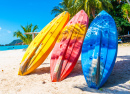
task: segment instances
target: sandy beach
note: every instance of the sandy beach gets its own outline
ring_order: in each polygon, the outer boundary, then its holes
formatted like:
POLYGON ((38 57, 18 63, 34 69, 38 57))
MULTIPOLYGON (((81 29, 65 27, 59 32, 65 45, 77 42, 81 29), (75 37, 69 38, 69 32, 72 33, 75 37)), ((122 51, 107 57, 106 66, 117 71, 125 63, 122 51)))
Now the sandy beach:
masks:
POLYGON ((114 68, 108 80, 104 85, 103 87, 98 90, 93 89, 88 87, 85 81, 82 70, 80 57, 75 67, 71 73, 67 78, 60 82, 51 82, 50 75, 50 61, 51 53, 48 57, 40 67, 36 69, 33 73, 30 74, 25 76, 21 76, 17 75, 19 67, 19 64, 25 52, 24 50, 16 50, 0 51, 0 94, 80 94, 99 93, 121 94, 125 94, 129 93, 130 94, 130 45, 124 45, 120 44, 118 47, 118 54, 114 68))

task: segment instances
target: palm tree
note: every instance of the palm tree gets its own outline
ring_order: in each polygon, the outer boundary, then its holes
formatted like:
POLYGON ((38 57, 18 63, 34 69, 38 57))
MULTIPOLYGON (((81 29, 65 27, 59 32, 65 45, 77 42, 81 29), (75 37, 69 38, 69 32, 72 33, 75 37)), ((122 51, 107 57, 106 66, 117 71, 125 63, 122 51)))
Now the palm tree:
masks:
POLYGON ((62 12, 64 11, 68 11, 71 15, 71 17, 75 15, 76 13, 82 9, 84 9, 88 16, 90 17, 92 15, 94 19, 96 15, 94 15, 104 9, 108 11, 109 11, 110 8, 113 8, 111 2, 111 0, 63 0, 59 5, 59 6, 54 7, 53 11, 52 9, 52 14, 55 13, 57 15, 62 12))
POLYGON ((77 0, 77 3, 79 4, 76 4, 78 9, 84 9, 88 16, 90 17, 92 15, 94 19, 96 15, 94 14, 98 13, 97 14, 102 10, 104 9, 105 10, 109 11, 110 8, 114 8, 113 7, 111 3, 111 0, 77 0))
POLYGON ((121 0, 125 2, 122 6, 123 15, 124 19, 127 19, 130 24, 130 1, 128 0, 121 0))
POLYGON ((120 5, 122 1, 123 3, 121 10, 122 9, 124 19, 127 19, 130 24, 130 1, 128 0, 117 0, 117 1, 120 5))
POLYGON ((126 3, 127 4, 123 4, 122 9, 123 13, 123 17, 126 19, 128 19, 129 24, 130 22, 130 4, 126 3))
MULTIPOLYGON (((15 37, 16 35, 16 37, 21 39, 25 44, 29 45, 31 43, 32 39, 32 35, 25 35, 19 30, 18 30, 14 32, 13 36, 15 37)), ((34 26, 32 24, 28 25, 28 23, 26 27, 25 25, 25 27, 21 25, 21 27, 25 33, 28 32, 37 32, 38 27, 39 26, 35 25, 32 30, 32 26, 34 26)))
POLYGON ((68 11, 69 12, 71 17, 75 15, 73 14, 76 14, 76 10, 74 6, 74 5, 76 1, 77 0, 63 0, 63 1, 59 3, 59 5, 54 7, 51 12, 51 14, 55 14, 55 16, 59 15, 61 12, 68 11))

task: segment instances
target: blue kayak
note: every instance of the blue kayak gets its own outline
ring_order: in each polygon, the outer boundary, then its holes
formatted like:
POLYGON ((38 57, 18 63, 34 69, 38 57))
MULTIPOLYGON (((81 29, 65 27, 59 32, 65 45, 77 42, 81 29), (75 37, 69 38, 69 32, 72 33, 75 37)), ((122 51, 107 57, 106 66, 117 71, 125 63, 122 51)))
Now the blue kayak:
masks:
POLYGON ((89 87, 98 89, 99 88, 106 82, 111 73, 114 66, 115 62, 117 56, 118 42, 117 30, 115 22, 113 18, 107 12, 103 10, 97 16, 92 22, 89 27, 84 40, 82 48, 81 59, 83 73, 86 81, 89 87))

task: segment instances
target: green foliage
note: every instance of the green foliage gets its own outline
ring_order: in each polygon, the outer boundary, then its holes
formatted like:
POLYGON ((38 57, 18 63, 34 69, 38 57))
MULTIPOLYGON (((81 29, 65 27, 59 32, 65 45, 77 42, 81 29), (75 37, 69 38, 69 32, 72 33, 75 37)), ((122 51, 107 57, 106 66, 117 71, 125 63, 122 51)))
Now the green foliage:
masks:
POLYGON ((60 13, 64 11, 68 11, 71 15, 70 14, 71 18, 76 14, 76 13, 82 9, 85 10, 85 11, 89 17, 89 25, 91 22, 100 11, 104 10, 108 12, 114 19, 116 23, 117 28, 120 35, 125 34, 127 34, 130 29, 130 23, 128 21, 128 17, 130 17, 129 10, 130 12, 130 8, 127 2, 129 1, 127 0, 62 0, 64 1, 60 2, 58 6, 54 7, 54 8, 51 12, 52 14, 56 14, 56 16, 60 13), (128 13, 128 15, 125 14, 128 13))
POLYGON ((111 14, 114 19, 117 27, 117 28, 119 35, 123 35, 127 34, 130 29, 130 24, 127 20, 123 18, 123 11, 121 10, 123 5, 125 2, 126 1, 118 2, 116 1, 118 0, 112 0, 111 2, 113 6, 113 9, 109 12, 110 16, 111 14))
MULTIPOLYGON (((27 35, 23 34, 20 30, 18 30, 14 32, 13 36, 15 37, 16 35, 16 37, 21 39, 25 44, 30 44, 32 40, 32 35, 26 34, 27 35)), ((37 32, 38 26, 36 25, 33 27, 33 25, 32 24, 28 25, 28 23, 26 27, 25 25, 25 27, 21 25, 22 30, 23 28, 24 33, 31 32, 37 32), (33 28, 32 30, 32 26, 33 28)))
POLYGON ((52 9, 51 14, 55 14, 55 16, 59 15, 60 13, 64 11, 68 11, 71 15, 72 16, 75 14, 76 10, 74 4, 75 3, 74 0, 62 0, 64 1, 60 2, 58 6, 56 6, 52 9))
POLYGON ((109 11, 112 7, 113 9, 111 2, 111 0, 64 0, 60 3, 59 4, 59 5, 53 8, 53 11, 52 9, 51 14, 57 14, 54 16, 56 16, 60 13, 64 11, 68 11, 69 12, 71 17, 73 17, 76 13, 82 9, 85 10, 85 11, 89 17, 93 16, 94 19, 96 15, 96 14, 100 12, 100 11, 104 9, 104 10, 109 11))
POLYGON ((126 3, 122 5, 123 16, 126 20, 127 19, 129 18, 130 20, 130 4, 126 3))
POLYGON ((91 13, 95 19, 95 14, 97 14, 101 11, 104 10, 108 11, 113 8, 112 3, 111 5, 110 0, 82 0, 85 1, 84 8, 89 17, 91 16, 91 13))

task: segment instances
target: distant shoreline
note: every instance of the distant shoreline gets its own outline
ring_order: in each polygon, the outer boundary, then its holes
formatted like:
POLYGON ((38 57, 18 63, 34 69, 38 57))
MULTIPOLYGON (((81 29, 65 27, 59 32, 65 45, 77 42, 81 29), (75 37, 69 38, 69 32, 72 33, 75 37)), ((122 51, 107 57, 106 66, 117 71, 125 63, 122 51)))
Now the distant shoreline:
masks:
MULTIPOLYGON (((1 46, 22 46, 20 45, 0 45, 1 46)), ((25 43, 24 45, 26 45, 25 43)))
POLYGON ((23 45, 24 44, 22 40, 18 39, 14 40, 11 42, 7 44, 0 44, 0 46, 10 46, 19 45, 23 45))
POLYGON ((10 46, 0 46, 0 51, 11 50, 24 49, 25 49, 29 46, 27 45, 14 45, 10 46))

